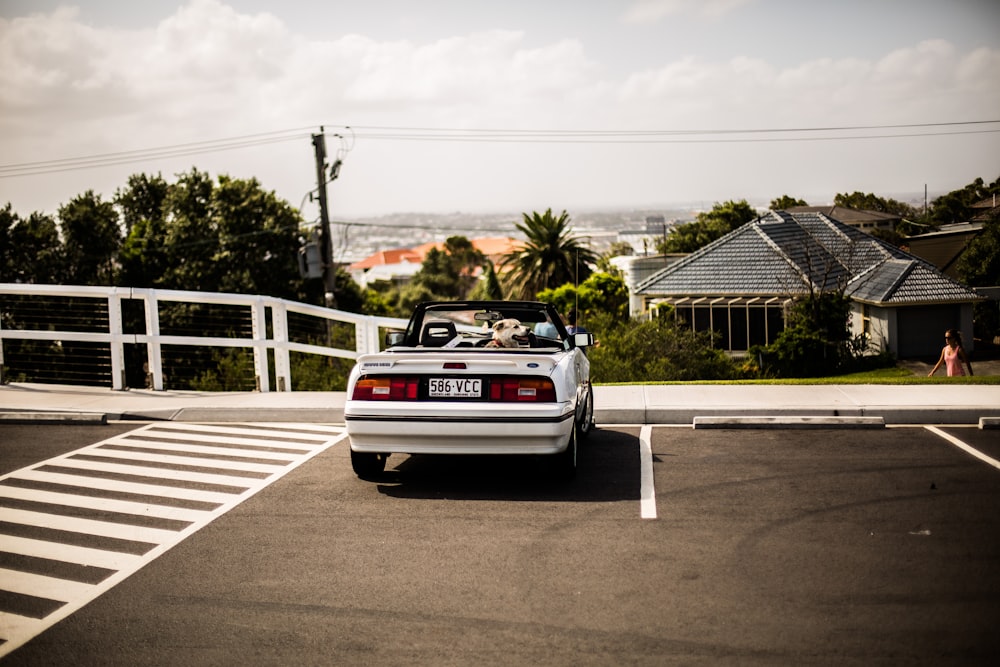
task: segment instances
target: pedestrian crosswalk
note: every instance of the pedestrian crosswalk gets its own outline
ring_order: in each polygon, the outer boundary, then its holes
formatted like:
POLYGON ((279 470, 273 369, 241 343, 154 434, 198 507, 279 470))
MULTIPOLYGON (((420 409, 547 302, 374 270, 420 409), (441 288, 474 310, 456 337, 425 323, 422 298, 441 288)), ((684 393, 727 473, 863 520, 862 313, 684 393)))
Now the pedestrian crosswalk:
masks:
POLYGON ((0 477, 0 658, 91 601, 198 530, 303 463, 347 437, 343 427, 314 424, 264 423, 232 425, 169 422, 151 424, 0 477))

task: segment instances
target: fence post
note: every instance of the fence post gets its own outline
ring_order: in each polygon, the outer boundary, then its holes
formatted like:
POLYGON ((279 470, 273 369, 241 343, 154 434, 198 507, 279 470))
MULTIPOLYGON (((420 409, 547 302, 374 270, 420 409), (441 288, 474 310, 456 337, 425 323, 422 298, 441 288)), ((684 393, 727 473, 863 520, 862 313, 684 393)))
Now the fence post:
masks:
POLYGON ((261 392, 270 392, 270 378, 267 352, 266 307, 262 297, 258 297, 251 306, 252 334, 255 344, 253 348, 254 364, 257 390, 261 392))
POLYGON ((2 317, 0 317, 0 385, 5 384, 4 377, 4 359, 3 352, 4 342, 4 338, 2 334, 2 317))
POLYGON ((123 327, 121 301, 119 289, 115 287, 110 290, 107 297, 108 309, 109 335, 112 384, 112 390, 125 390, 125 375, 123 341, 123 327))
POLYGON ((374 316, 367 316, 357 322, 355 335, 356 345, 356 353, 363 354, 374 353, 378 351, 378 327, 374 316))
POLYGON ((287 345, 289 341, 287 321, 287 308, 285 302, 278 300, 271 305, 271 314, 274 344, 275 371, 277 391, 292 391, 291 385, 289 351, 287 345))
POLYGON ((150 375, 152 379, 151 388, 156 391, 162 391, 164 387, 162 367, 162 360, 159 323, 159 303, 154 289, 148 289, 144 301, 147 341, 147 365, 146 369, 147 381, 150 375))

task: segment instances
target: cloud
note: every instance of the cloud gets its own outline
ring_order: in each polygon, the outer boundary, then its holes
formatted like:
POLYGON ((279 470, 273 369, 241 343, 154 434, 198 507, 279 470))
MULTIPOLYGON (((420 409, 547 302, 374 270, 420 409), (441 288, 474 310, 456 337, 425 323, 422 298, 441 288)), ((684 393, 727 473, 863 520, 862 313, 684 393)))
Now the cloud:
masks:
POLYGON ((417 103, 503 105, 505 101, 537 96, 558 97, 586 85, 596 68, 584 58, 582 44, 572 40, 563 40, 541 48, 524 48, 523 33, 497 30, 440 40, 425 44, 405 42, 383 43, 360 37, 346 39, 336 64, 347 69, 350 78, 344 91, 345 100, 351 102, 393 104, 412 102, 417 103))
POLYGON ((892 52, 875 61, 853 58, 808 60, 782 69, 764 60, 740 56, 721 63, 690 57, 630 75, 620 87, 622 106, 659 109, 662 122, 689 128, 715 124, 726 128, 785 125, 802 127, 827 123, 884 124, 911 122, 944 122, 957 119, 984 120, 997 118, 996 109, 1000 107, 1000 90, 993 82, 1000 51, 983 48, 963 55, 952 45, 937 39, 892 52))
POLYGON ((422 109, 478 106, 485 109, 522 109, 530 103, 565 99, 600 78, 597 66, 587 60, 579 41, 563 39, 538 47, 527 47, 521 32, 495 30, 418 43, 406 41, 382 42, 355 34, 332 40, 308 40, 291 33, 280 20, 269 14, 242 15, 217 0, 193 0, 153 28, 132 32, 91 28, 80 23, 76 11, 60 10, 0 24, 3 50, 0 54, 0 103, 11 113, 5 122, 30 124, 41 113, 52 121, 72 117, 76 123, 100 123, 142 113, 144 122, 179 123, 218 127, 228 123, 247 128, 256 119, 274 117, 271 107, 298 115, 326 115, 323 109, 336 109, 340 117, 350 112, 397 111, 410 105, 422 109))
MULTIPOLYGON (((954 118, 985 113, 996 100, 997 87, 990 83, 1000 54, 987 48, 964 54, 942 39, 892 51, 875 62, 854 58, 808 60, 782 68, 759 58, 741 56, 720 62, 689 56, 613 80, 576 39, 560 39, 529 47, 522 31, 490 30, 429 41, 381 41, 361 35, 309 40, 293 33, 277 18, 269 13, 242 14, 217 0, 193 0, 150 30, 95 29, 80 22, 76 11, 65 9, 0 23, 0 102, 5 110, 0 130, 10 134, 14 127, 45 133, 45 126, 74 124, 110 135, 134 125, 154 129, 164 141, 176 136, 206 138, 277 129, 332 116, 359 124, 368 116, 410 118, 409 125, 449 119, 463 124, 506 121, 510 127, 540 127, 539 123, 621 118, 622 127, 643 114, 671 125, 744 125, 753 117, 786 116, 807 124, 829 117, 852 117, 876 122, 916 115, 907 111, 926 108, 931 98, 941 114, 952 108, 954 118)), ((632 6, 634 11, 686 10, 706 3, 649 0, 632 6)))
POLYGON ((691 15, 714 19, 720 18, 745 5, 749 4, 754 0, 638 0, 627 9, 622 19, 624 23, 654 23, 673 15, 691 15))
MULTIPOLYGON (((303 37, 270 12, 242 13, 218 0, 191 0, 166 19, 142 29, 117 29, 88 25, 70 8, 0 22, 0 133, 6 165, 328 125, 460 128, 634 130, 738 129, 995 119, 1000 103, 1000 49, 965 50, 944 40, 922 41, 869 58, 811 58, 787 65, 749 54, 725 59, 691 55, 617 74, 592 58, 584 42, 557 34, 542 40, 518 30, 479 30, 433 39, 381 40, 367 34, 303 37)), ((639 199, 644 191, 662 191, 668 161, 686 162, 672 187, 693 193, 718 164, 740 165, 738 154, 714 155, 711 170, 701 173, 693 166, 704 146, 672 151, 666 161, 654 146, 558 146, 359 140, 339 182, 338 205, 354 201, 395 210, 421 208, 433 196, 467 200, 512 202, 523 195, 544 208, 549 190, 569 197, 639 199)), ((162 168, 168 173, 197 166, 218 173, 255 177, 297 205, 315 178, 307 136, 300 146, 281 145, 282 152, 203 154, 162 168)), ((92 171, 71 173, 57 179, 0 179, 0 203, 33 187, 44 193, 59 184, 61 201, 99 183, 92 171)), ((631 6, 649 18, 665 11, 701 12, 702 3, 648 1, 631 6)), ((161 162, 124 166, 103 176, 113 191, 131 172, 159 170, 161 162)), ((746 171, 732 166, 740 188, 752 186, 746 171)), ((737 4, 719 2, 714 12, 737 4)))

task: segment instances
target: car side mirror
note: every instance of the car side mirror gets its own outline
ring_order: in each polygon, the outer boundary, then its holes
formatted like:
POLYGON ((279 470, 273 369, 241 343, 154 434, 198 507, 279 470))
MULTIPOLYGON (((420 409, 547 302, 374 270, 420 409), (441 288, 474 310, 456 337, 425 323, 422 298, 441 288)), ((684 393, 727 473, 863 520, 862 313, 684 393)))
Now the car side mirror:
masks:
POLYGON ((401 345, 405 339, 405 332, 399 331, 390 331, 386 333, 385 340, 385 344, 386 348, 392 347, 397 345, 401 345))
POLYGON ((586 347, 594 345, 594 335, 590 332, 579 332, 573 334, 573 342, 575 347, 586 347))

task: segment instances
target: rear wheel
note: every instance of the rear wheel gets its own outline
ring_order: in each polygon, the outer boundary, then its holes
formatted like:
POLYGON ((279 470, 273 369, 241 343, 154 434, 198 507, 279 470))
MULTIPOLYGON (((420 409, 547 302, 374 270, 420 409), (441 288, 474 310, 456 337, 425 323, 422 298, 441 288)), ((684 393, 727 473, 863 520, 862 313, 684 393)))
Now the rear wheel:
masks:
POLYGON ((554 472, 557 477, 564 480, 571 480, 575 477, 577 468, 577 436, 575 428, 570 431, 570 439, 566 449, 560 453, 553 456, 554 472))
POLYGON ((377 477, 384 472, 386 462, 388 454, 380 453, 358 452, 351 450, 351 459, 352 467, 357 476, 362 479, 369 479, 377 477))
POLYGON ((576 423, 576 429, 579 438, 586 438, 592 431, 594 427, 594 414, 592 389, 588 389, 584 403, 584 407, 582 413, 576 423))

